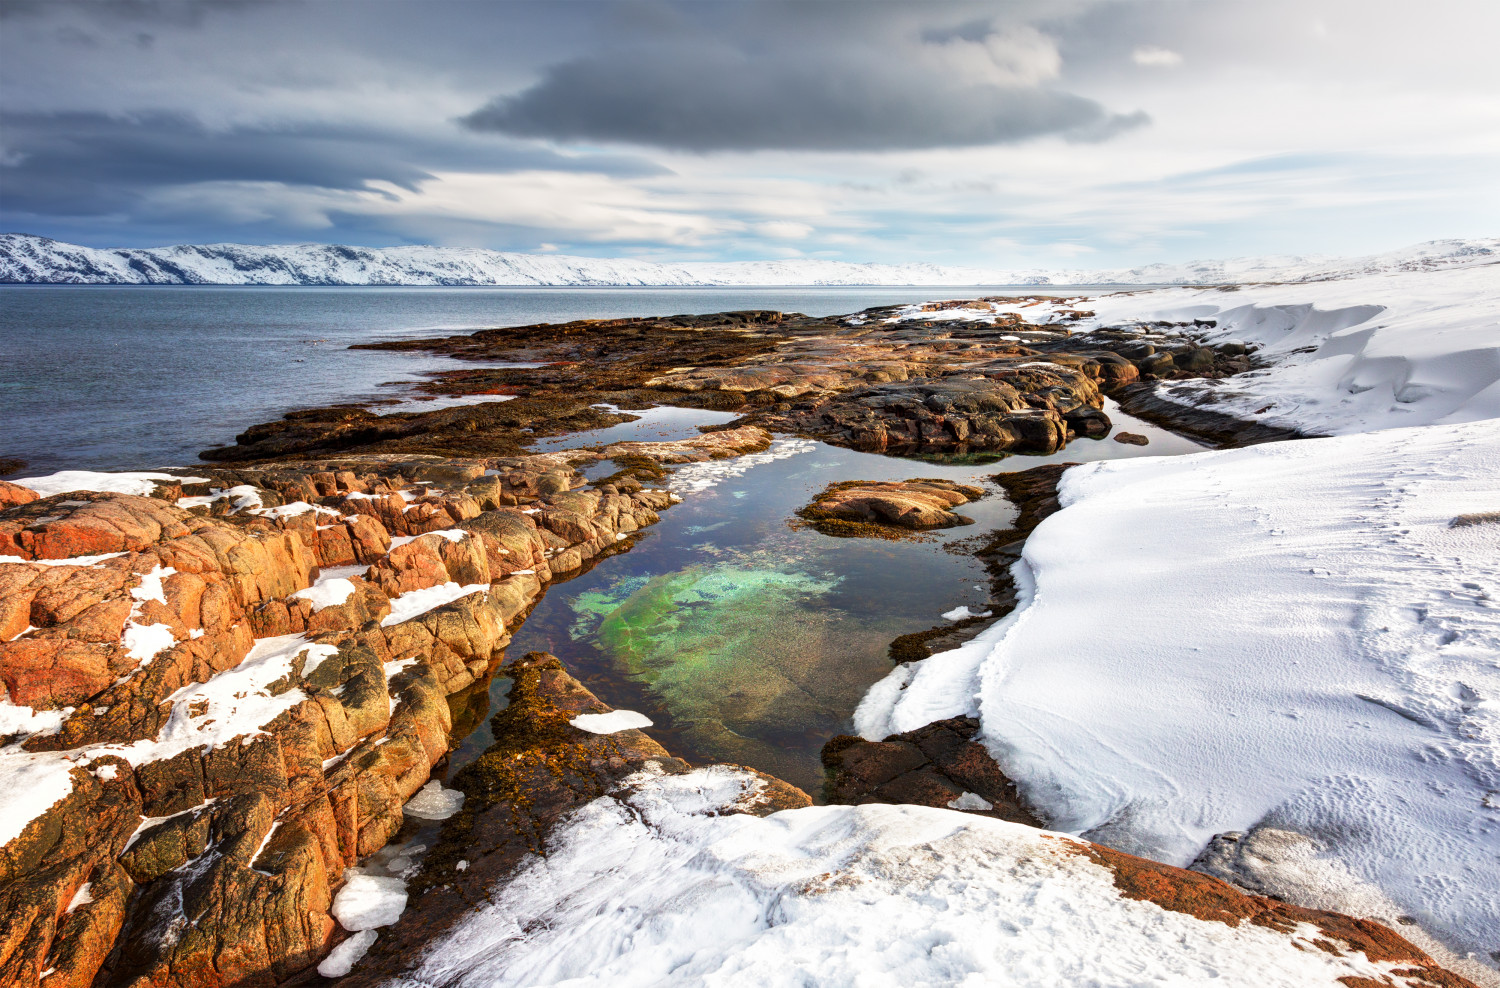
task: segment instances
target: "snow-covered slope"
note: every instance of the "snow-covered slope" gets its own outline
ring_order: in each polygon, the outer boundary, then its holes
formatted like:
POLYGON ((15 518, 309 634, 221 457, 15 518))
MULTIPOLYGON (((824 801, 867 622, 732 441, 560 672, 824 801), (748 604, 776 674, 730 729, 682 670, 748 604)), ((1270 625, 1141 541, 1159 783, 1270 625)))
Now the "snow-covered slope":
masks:
POLYGON ((1068 471, 1059 490, 1064 508, 1037 527, 1013 571, 1023 603, 972 643, 898 669, 870 691, 855 720, 870 739, 963 713, 980 716, 992 755, 1051 826, 1170 863, 1187 864, 1217 833, 1265 828, 1286 833, 1280 860, 1253 857, 1246 866, 1296 901, 1396 922, 1403 915, 1486 961, 1500 946, 1500 898, 1495 895, 1500 833, 1500 420, 1274 443, 1231 451, 1092 463, 1068 471))
POLYGON ((680 776, 636 776, 630 789, 588 803, 549 836, 547 854, 530 858, 517 874, 489 889, 472 913, 429 943, 413 972, 386 981, 388 988, 501 988, 548 985, 642 988, 649 986, 1009 986, 1013 988, 1146 985, 1297 986, 1383 983, 1397 964, 1311 947, 1320 934, 1308 926, 1287 937, 1262 925, 1208 921, 1121 895, 1110 872, 1055 836, 1017 824, 918 806, 824 806, 785 811, 763 818, 731 812, 734 804, 756 780, 743 770, 715 767, 680 776))
POLYGON ((0 283, 106 284, 569 286, 1014 285, 1139 284, 1215 284, 1257 281, 1306 281, 1392 271, 1437 269, 1500 260, 1500 238, 1437 241, 1393 252, 1356 259, 1286 257, 1194 262, 1112 270, 1067 270, 1045 269, 987 270, 920 264, 888 265, 815 260, 661 263, 422 246, 371 248, 325 245, 254 246, 229 244, 179 246, 144 249, 94 249, 23 234, 0 234, 0 283))

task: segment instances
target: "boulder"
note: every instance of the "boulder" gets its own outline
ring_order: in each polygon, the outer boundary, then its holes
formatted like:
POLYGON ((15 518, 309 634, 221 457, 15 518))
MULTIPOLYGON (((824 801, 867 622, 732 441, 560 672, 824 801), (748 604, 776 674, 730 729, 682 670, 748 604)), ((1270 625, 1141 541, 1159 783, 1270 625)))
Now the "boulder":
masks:
POLYGON ((832 484, 817 496, 811 504, 798 511, 798 515, 819 531, 837 536, 882 535, 881 528, 913 531, 970 524, 972 520, 952 512, 952 508, 984 496, 984 489, 943 480, 909 480, 900 482, 872 481, 852 481, 832 484))

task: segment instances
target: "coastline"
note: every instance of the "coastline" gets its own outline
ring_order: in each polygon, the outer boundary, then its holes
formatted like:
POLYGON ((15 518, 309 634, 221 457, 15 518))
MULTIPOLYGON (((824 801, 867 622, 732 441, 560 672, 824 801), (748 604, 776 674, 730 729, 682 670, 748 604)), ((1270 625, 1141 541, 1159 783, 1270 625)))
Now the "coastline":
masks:
MULTIPOLYGON (((494 672, 491 656, 503 650, 555 573, 571 573, 630 547, 632 534, 670 508, 673 495, 656 486, 668 467, 747 455, 782 433, 878 451, 921 452, 942 457, 1065 454, 1072 443, 1100 441, 1111 429, 1100 408, 1105 392, 1120 397, 1126 410, 1176 418, 1176 427, 1226 444, 1246 444, 1257 426, 1224 429, 1224 420, 1174 403, 1151 407, 1144 397, 1141 363, 1163 365, 1155 348, 1134 360, 1108 347, 1139 347, 1142 336, 1186 354, 1201 369, 1182 373, 1196 377, 1251 369, 1242 347, 1213 351, 1173 337, 1133 334, 1128 340, 1012 320, 977 328, 972 321, 943 322, 943 307, 917 328, 899 322, 884 341, 867 326, 892 315, 889 309, 836 320, 736 312, 697 320, 619 320, 562 327, 529 327, 381 346, 401 350, 427 349, 482 361, 504 356, 544 367, 452 371, 422 389, 429 394, 524 388, 539 397, 392 416, 393 430, 343 408, 291 413, 281 422, 250 428, 236 447, 213 451, 224 465, 205 465, 211 479, 157 489, 153 496, 201 501, 189 510, 196 517, 232 523, 231 512, 250 509, 280 532, 310 537, 317 567, 371 562, 381 594, 355 589, 329 610, 284 606, 281 618, 254 617, 258 637, 364 624, 364 645, 382 658, 391 687, 403 689, 405 666, 393 639, 380 632, 387 658, 367 626, 380 623, 380 602, 442 584, 461 589, 485 579, 505 602, 487 618, 470 595, 439 604, 434 612, 489 628, 479 637, 463 631, 468 653, 455 651, 442 619, 426 622, 431 642, 444 642, 448 658, 419 674, 397 696, 417 714, 412 729, 424 752, 413 764, 440 764, 451 744, 449 725, 424 694, 456 694, 494 672), (698 438, 591 452, 534 453, 527 449, 536 439, 630 421, 627 409, 672 404, 742 413, 698 438), (976 399, 972 388, 921 391, 912 401, 912 380, 932 380, 935 368, 964 381, 963 373, 979 367, 988 386, 976 399), (360 509, 339 522, 349 530, 343 543, 314 523, 329 498, 360 509), (500 558, 519 549, 516 513, 543 535, 530 547, 533 570, 500 558), (610 359, 626 365, 604 370, 580 339, 603 330, 625 330, 611 337, 610 359), (612 459, 625 467, 603 482, 581 484, 577 467, 612 459), (874 425, 859 401, 840 403, 842 392, 878 396, 883 410, 874 425), (377 520, 386 532, 387 549, 377 536, 361 554, 360 517, 377 520), (248 488, 259 502, 253 510, 214 492, 248 488), (275 502, 304 493, 310 507, 283 513, 275 502), (1015 402, 1008 413, 982 402, 1015 402)), ((523 730, 512 726, 521 712, 496 719, 499 749, 535 753, 541 766, 593 765, 602 759, 608 771, 585 770, 559 791, 565 806, 604 795, 663 752, 650 747, 647 736, 626 732, 636 752, 579 753, 575 740, 534 720, 523 730)), ((978 556, 990 566, 992 601, 1014 606, 1015 590, 1006 583, 1025 536, 1055 506, 1058 467, 1012 474, 1002 486, 1023 511, 1014 529, 986 536, 978 556)), ((471 774, 462 788, 471 828, 478 811, 504 807, 505 816, 531 801, 524 788, 537 782, 471 774)), ((527 667, 543 670, 540 710, 608 710, 546 658, 526 657, 527 667)), ((384 836, 356 840, 361 858, 402 837, 394 793, 409 798, 427 779, 403 768, 388 791, 378 830, 384 836)), ((750 813, 804 806, 805 794, 773 779, 776 796, 750 813)), ((557 808, 518 829, 531 849, 563 818, 557 808)), ((441 836, 432 863, 448 870, 470 837, 441 836)), ((409 948, 436 935, 427 920, 395 930, 409 948)), ((978 619, 934 638, 945 649, 960 645, 969 630, 980 630, 978 619)), ((456 921, 452 906, 432 905, 439 927, 456 921)), ((400 941, 384 941, 372 957, 398 958, 400 941)), ((277 968, 287 974, 312 955, 286 955, 277 968)), ((492 878, 517 865, 514 856, 491 862, 492 878)), ((278 828, 266 834, 248 863, 255 866, 278 828)), ((184 959, 165 956, 156 962, 173 971, 184 959)), ((870 789, 849 798, 850 802, 870 802, 870 789)), ((316 586, 311 564, 300 580, 316 586)))

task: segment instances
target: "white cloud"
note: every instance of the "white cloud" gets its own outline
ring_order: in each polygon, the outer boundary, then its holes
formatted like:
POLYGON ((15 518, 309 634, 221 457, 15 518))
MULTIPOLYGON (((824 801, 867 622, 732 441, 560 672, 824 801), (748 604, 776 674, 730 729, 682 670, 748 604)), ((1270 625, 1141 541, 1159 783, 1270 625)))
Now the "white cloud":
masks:
POLYGON ((1134 49, 1131 56, 1134 63, 1140 66, 1158 68, 1170 68, 1181 64, 1184 56, 1172 50, 1156 46, 1141 46, 1134 49))
POLYGON ((973 83, 1012 87, 1034 86, 1057 77, 1062 67, 1062 60, 1055 41, 1050 37, 1031 27, 1013 27, 993 32, 979 41, 956 38, 925 46, 903 57, 919 57, 932 63, 935 69, 950 71, 973 83))
POLYGON ((769 221, 754 225, 755 232, 765 237, 775 239, 801 239, 805 238, 814 232, 814 228, 808 224, 789 221, 769 221))

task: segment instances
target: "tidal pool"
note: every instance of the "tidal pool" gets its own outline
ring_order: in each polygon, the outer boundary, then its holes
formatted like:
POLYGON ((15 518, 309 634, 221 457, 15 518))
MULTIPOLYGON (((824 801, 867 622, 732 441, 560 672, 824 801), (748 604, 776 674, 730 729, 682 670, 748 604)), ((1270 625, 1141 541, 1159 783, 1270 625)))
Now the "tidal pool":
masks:
MULTIPOLYGON (((1117 429, 1148 435, 1146 448, 1083 438, 1051 457, 1018 456, 982 465, 949 465, 861 453, 809 441, 779 439, 766 455, 680 468, 673 483, 685 498, 640 535, 633 548, 570 580, 553 584, 515 636, 509 656, 536 650, 552 652, 610 705, 642 712, 655 722, 651 733, 675 753, 692 762, 725 761, 762 769, 820 796, 823 777, 819 754, 826 739, 851 730, 850 716, 869 686, 892 669, 887 646, 897 636, 943 624, 942 614, 963 604, 982 612, 990 596, 983 564, 951 544, 1011 523, 1015 510, 986 477, 1047 463, 1198 451, 1203 447, 1110 408, 1117 429), (956 510, 976 523, 897 541, 829 537, 796 524, 795 512, 831 482, 936 477, 986 486, 995 493, 956 510)), ((486 716, 452 756, 452 767, 469 762, 492 742, 486 716)), ((490 686, 490 712, 503 707, 510 682, 498 676, 490 686)), ((567 437, 572 448, 617 438, 602 431, 567 437)), ((684 426, 677 409, 670 424, 684 426)), ((694 411, 705 424, 715 416, 694 411)))

